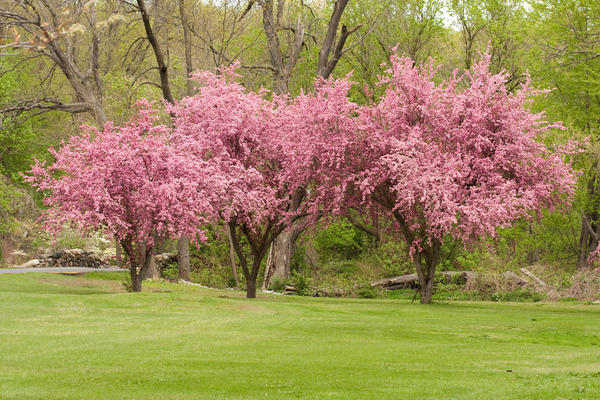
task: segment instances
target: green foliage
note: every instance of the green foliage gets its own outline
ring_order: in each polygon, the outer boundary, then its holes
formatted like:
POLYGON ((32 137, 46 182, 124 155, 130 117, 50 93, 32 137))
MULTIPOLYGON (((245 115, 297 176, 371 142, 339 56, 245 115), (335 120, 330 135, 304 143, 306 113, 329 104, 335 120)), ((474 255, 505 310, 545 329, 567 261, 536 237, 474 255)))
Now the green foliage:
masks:
POLYGON ((309 275, 297 272, 296 270, 292 272, 291 280, 292 284, 296 287, 296 293, 301 296, 313 296, 313 290, 311 286, 311 278, 309 275))
POLYGON ((441 249, 440 258, 437 270, 439 271, 468 270, 476 269, 480 264, 482 260, 481 249, 475 246, 468 248, 460 241, 448 238, 444 243, 441 249))
POLYGON ((355 227, 344 218, 327 226, 316 234, 314 240, 314 244, 315 248, 319 254, 321 260, 325 261, 354 259, 362 252, 369 243, 369 239, 366 234, 355 227))
POLYGON ((21 197, 21 194, 14 185, 11 184, 0 174, 0 233, 6 233, 12 231, 17 222, 14 216, 16 209, 17 200, 21 197))
POLYGON ((225 266, 213 266, 211 267, 202 267, 196 268, 190 272, 192 282, 198 283, 205 286, 217 288, 225 288, 234 286, 230 277, 232 272, 225 266))
POLYGON ((122 279, 121 284, 124 290, 127 292, 133 293, 133 287, 130 274, 126 274, 122 279))
POLYGON ((285 287, 286 281, 280 277, 276 276, 271 280, 270 284, 269 289, 275 291, 283 291, 285 287))
POLYGON ((298 272, 310 270, 310 266, 307 259, 306 248, 306 244, 302 243, 303 242, 298 242, 295 250, 292 255, 290 263, 290 267, 291 271, 298 271, 298 272))
POLYGON ((558 212, 545 212, 540 220, 527 221, 523 220, 516 223, 511 227, 498 230, 498 236, 495 241, 490 241, 490 248, 496 256, 500 258, 503 269, 516 269, 537 263, 557 264, 565 267, 574 266, 576 262, 578 251, 578 238, 580 226, 580 218, 574 210, 566 213, 558 212))
POLYGON ((197 248, 194 246, 190 246, 191 276, 192 281, 203 285, 220 288, 230 287, 234 287, 235 283, 229 262, 229 247, 227 236, 222 226, 206 226, 207 231, 208 241, 202 244, 197 248))
POLYGON ((178 265, 176 262, 172 262, 165 266, 161 271, 161 276, 168 279, 173 279, 178 278, 179 274, 178 265))
POLYGON ((383 277, 391 277, 410 273, 414 270, 414 266, 408 255, 408 250, 406 244, 402 242, 391 241, 387 241, 371 251, 368 256, 368 259, 375 265, 379 267, 383 270, 383 277))
POLYGON ((364 287, 359 289, 358 293, 358 297, 361 298, 369 299, 373 299, 378 297, 378 293, 375 288, 369 287, 364 287))
POLYGON ((349 259, 348 261, 334 261, 324 264, 322 269, 322 273, 335 275, 346 278, 354 276, 360 269, 358 263, 349 259))

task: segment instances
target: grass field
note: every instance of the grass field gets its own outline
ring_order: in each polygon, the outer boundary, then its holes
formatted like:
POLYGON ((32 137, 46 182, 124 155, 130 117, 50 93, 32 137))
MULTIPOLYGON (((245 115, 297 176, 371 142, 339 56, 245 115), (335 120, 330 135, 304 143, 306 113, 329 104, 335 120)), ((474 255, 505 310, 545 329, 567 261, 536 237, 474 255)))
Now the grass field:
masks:
POLYGON ((400 300, 368 300, 289 297, 273 295, 247 301, 240 292, 212 290, 165 283, 146 283, 142 294, 124 293, 118 277, 97 273, 82 277, 41 274, 0 275, 0 399, 418 399, 600 399, 600 306, 579 304, 481 303, 455 302, 424 306, 400 300))

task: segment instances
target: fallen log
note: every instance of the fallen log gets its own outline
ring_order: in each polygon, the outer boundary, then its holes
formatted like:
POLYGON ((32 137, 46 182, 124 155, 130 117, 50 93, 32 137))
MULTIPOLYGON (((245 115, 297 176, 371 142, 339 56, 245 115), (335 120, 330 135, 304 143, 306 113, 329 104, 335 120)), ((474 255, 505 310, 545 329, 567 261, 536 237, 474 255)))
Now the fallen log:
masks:
POLYGON ((411 288, 415 288, 418 283, 418 278, 417 274, 410 274, 389 278, 388 278, 373 282, 371 284, 372 287, 379 287, 388 289, 394 286, 394 289, 411 288))
POLYGON ((525 268, 521 268, 520 271, 524 274, 530 278, 539 286, 543 288, 548 289, 551 287, 531 272, 525 268))
POLYGON ((522 278, 513 272, 511 271, 505 271, 503 275, 508 281, 512 282, 518 288, 526 286, 530 283, 528 281, 522 278))
POLYGON ((475 275, 475 273, 470 271, 442 271, 440 274, 443 282, 446 283, 466 284, 467 280, 473 278, 475 275))

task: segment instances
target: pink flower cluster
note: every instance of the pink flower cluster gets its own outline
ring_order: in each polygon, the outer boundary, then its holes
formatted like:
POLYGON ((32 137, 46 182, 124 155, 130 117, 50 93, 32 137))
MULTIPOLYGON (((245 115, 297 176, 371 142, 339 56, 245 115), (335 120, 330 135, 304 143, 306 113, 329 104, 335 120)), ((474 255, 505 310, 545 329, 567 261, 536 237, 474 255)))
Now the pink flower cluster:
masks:
POLYGON ((119 128, 108 122, 102 131, 89 127, 84 127, 84 135, 72 137, 67 143, 62 143, 59 150, 49 149, 56 161, 48 167, 43 161, 35 163, 27 180, 46 193, 44 203, 49 207, 45 220, 48 230, 56 233, 66 224, 88 231, 104 230, 121 242, 130 242, 151 246, 159 239, 183 235, 195 239, 205 240, 200 227, 214 217, 211 206, 211 190, 214 185, 211 166, 203 160, 186 156, 170 144, 169 128, 156 123, 159 118, 149 103, 141 100, 139 113, 125 126, 119 128))
POLYGON ((377 103, 360 106, 348 100, 350 78, 317 81, 314 91, 294 97, 272 95, 266 91, 252 93, 236 82, 235 66, 214 73, 198 72, 193 77, 203 83, 198 93, 166 108, 173 117, 173 129, 160 125, 147 102, 132 123, 118 129, 109 123, 102 132, 88 128, 85 136, 73 138, 58 151, 51 150, 57 161, 50 167, 38 163, 33 167, 31 180, 41 190, 48 190, 49 224, 54 229, 69 221, 89 230, 103 228, 119 237, 133 236, 151 244, 157 237, 202 235, 199 227, 207 221, 221 218, 257 232, 266 225, 276 228, 300 215, 318 216, 338 213, 350 206, 387 213, 413 248, 451 236, 467 241, 494 233, 497 228, 546 207, 551 208, 570 201, 576 181, 571 167, 563 162, 561 154, 550 152, 541 142, 544 132, 562 126, 545 122, 543 114, 529 112, 528 105, 534 91, 526 83, 517 93, 506 92, 506 75, 489 73, 489 57, 485 57, 468 72, 439 80, 432 64, 416 68, 410 59, 394 55, 386 74, 379 79, 386 91, 377 103), (305 194, 301 207, 290 208, 292 198, 301 188, 305 194))

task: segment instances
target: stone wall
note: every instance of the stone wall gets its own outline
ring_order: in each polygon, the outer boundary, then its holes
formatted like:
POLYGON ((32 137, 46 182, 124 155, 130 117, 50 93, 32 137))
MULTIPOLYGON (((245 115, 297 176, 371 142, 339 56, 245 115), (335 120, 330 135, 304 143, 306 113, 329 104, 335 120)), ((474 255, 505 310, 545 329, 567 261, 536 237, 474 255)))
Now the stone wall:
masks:
POLYGON ((28 266, 41 268, 52 267, 76 267, 97 268, 108 267, 110 266, 102 257, 95 253, 79 249, 67 249, 48 254, 44 254, 38 259, 38 263, 32 263, 35 259, 26 264, 34 264, 28 266))

